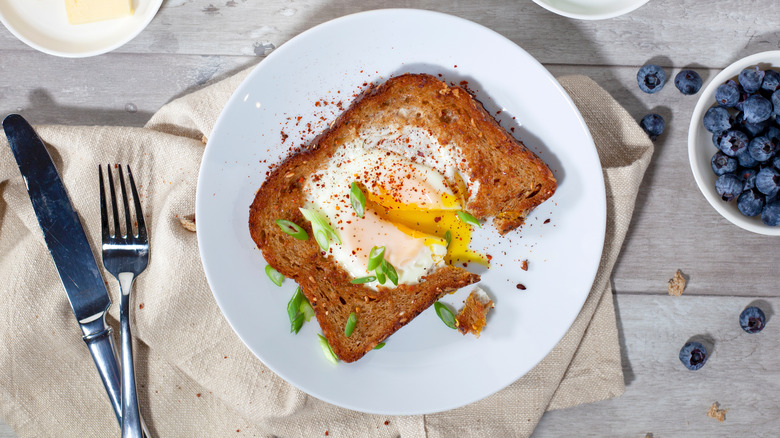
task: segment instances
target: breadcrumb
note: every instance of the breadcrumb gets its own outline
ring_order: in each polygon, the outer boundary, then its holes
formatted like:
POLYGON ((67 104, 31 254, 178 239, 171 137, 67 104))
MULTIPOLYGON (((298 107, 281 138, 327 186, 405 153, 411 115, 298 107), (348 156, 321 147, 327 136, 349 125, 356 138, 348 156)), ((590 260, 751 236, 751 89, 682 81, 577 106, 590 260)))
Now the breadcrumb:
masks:
POLYGON ((720 406, 718 402, 714 402, 707 413, 707 417, 714 418, 721 422, 724 422, 726 413, 729 409, 719 409, 720 406))
POLYGON ((681 296, 685 288, 686 284, 686 280, 682 274, 682 272, 678 269, 675 274, 674 277, 669 280, 668 285, 668 294, 674 296, 681 296))
POLYGON ((181 225, 187 230, 192 232, 196 232, 196 226, 195 219, 194 215, 190 215, 183 217, 179 218, 181 225))

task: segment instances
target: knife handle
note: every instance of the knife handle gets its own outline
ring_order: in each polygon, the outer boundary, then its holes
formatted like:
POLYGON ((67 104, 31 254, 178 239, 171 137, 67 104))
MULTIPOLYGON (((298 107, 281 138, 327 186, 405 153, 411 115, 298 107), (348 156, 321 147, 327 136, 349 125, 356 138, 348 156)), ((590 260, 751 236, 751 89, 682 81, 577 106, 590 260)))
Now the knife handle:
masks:
POLYGON ((81 323, 81 327, 84 334, 83 339, 89 349, 102 380, 112 406, 118 421, 121 425, 121 382, 119 366, 116 357, 116 350, 112 333, 112 329, 106 325, 104 317, 106 316, 102 315, 95 320, 85 323, 81 323))

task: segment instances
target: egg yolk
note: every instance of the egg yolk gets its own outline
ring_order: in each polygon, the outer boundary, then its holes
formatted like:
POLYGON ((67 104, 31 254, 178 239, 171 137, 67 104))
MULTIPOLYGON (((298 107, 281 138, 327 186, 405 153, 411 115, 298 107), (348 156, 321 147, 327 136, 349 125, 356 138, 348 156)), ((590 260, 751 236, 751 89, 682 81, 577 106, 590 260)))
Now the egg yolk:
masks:
POLYGON ((381 188, 378 195, 371 191, 366 191, 367 202, 366 206, 380 218, 393 224, 399 230, 405 234, 414 238, 425 238, 425 245, 429 247, 436 244, 448 247, 444 259, 447 264, 475 262, 487 266, 488 262, 486 257, 468 248, 471 238, 471 229, 469 225, 458 220, 457 213, 461 206, 460 200, 455 196, 445 193, 440 193, 440 201, 436 207, 432 208, 421 207, 414 203, 404 203, 381 188), (446 237, 448 230, 451 235, 447 246, 446 237))

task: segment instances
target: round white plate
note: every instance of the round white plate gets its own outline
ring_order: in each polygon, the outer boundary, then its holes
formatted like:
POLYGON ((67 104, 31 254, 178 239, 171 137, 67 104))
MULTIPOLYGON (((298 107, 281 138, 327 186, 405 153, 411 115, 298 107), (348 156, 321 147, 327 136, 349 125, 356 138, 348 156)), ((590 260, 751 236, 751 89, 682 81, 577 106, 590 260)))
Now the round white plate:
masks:
POLYGON ((611 18, 626 14, 633 11, 648 2, 648 0, 532 0, 536 3, 546 9, 557 14, 571 18, 586 20, 598 20, 611 18))
POLYGON ((134 38, 149 24, 161 6, 163 0, 133 0, 135 15, 117 19, 71 26, 68 21, 63 0, 1 0, 0 5, 0 20, 11 33, 23 42, 37 50, 52 55, 66 57, 87 57, 102 54, 116 49, 134 38))
MULTIPOLYGON (((602 252, 606 217, 605 191, 600 164, 590 133, 572 101, 548 71, 522 49, 500 35, 475 23, 435 12, 412 10, 379 10, 347 16, 316 27, 290 40, 263 60, 236 91, 221 114, 206 147, 199 176, 196 209, 198 241, 205 272, 215 298, 227 320, 249 349, 283 379, 321 400, 359 411, 396 415, 429 413, 458 407, 486 397, 522 377, 551 351, 573 322, 591 288, 602 252), (296 286, 289 279, 279 289, 264 274, 265 263, 248 232, 248 209, 270 166, 287 156, 289 148, 308 142, 341 112, 335 103, 342 102, 344 107, 371 82, 380 83, 391 76, 408 72, 429 73, 456 84, 465 81, 490 113, 497 114, 500 121, 551 166, 560 184, 554 196, 535 210, 521 230, 501 238, 489 224, 477 232, 471 247, 493 256, 491 269, 482 273, 481 286, 490 294, 496 305, 479 340, 445 327, 431 307, 389 338, 385 347, 351 364, 328 362, 318 345, 316 320, 305 324, 299 335, 290 334, 286 305, 296 286), (521 262, 528 259, 528 271, 520 270, 521 262)), ((455 310, 459 309, 472 288, 466 288, 444 298, 455 310)))

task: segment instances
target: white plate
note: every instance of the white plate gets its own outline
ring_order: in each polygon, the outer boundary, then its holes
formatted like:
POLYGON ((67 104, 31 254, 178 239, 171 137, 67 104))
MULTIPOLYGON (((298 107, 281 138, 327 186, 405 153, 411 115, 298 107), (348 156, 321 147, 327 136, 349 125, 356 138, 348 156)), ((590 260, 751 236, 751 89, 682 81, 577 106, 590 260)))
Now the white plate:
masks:
POLYGON ((26 44, 35 49, 48 54, 65 57, 83 57, 94 56, 114 50, 131 40, 143 30, 153 18, 162 4, 162 0, 133 0, 135 12, 133 16, 99 22, 76 25, 69 24, 66 13, 64 0, 1 0, 0 5, 0 20, 11 33, 26 44))
POLYGON ((759 215, 754 217, 748 217, 741 214, 736 205, 736 201, 726 202, 722 200, 715 189, 715 182, 717 177, 712 170, 711 163, 712 156, 717 152, 712 140, 712 134, 703 127, 703 116, 709 108, 715 105, 715 92, 718 86, 730 79, 735 79, 743 69, 756 66, 766 69, 780 70, 780 51, 769 51, 748 56, 737 61, 728 66, 712 79, 701 92, 690 121, 688 133, 688 151, 689 161, 694 178, 700 190, 711 206, 720 214, 730 222, 748 231, 760 234, 776 236, 780 235, 780 226, 770 226, 763 223, 759 215))
MULTIPOLYGON (((196 211, 199 245, 206 276, 225 317, 250 350, 282 378, 315 397, 354 410, 392 415, 429 413, 463 406, 500 390, 528 372, 557 344, 577 315, 591 287, 600 259, 605 232, 606 208, 601 166, 589 132, 574 104, 548 71, 518 46, 493 31, 466 20, 434 12, 413 10, 379 10, 348 16, 317 26, 284 44, 260 63, 233 95, 220 116, 206 148, 199 176, 196 211), (476 234, 472 247, 493 255, 492 268, 483 274, 481 284, 497 303, 479 340, 445 327, 431 307, 389 338, 383 350, 373 351, 355 363, 332 365, 323 355, 317 343, 318 324, 306 323, 298 335, 290 335, 286 305, 296 286, 288 279, 281 289, 272 284, 264 273, 265 262, 248 233, 248 208, 270 165, 284 157, 288 148, 310 140, 340 112, 333 105, 319 106, 318 101, 343 101, 345 106, 365 84, 407 72, 440 73, 445 80, 456 83, 466 81, 492 114, 503 109, 497 118, 549 163, 560 183, 555 196, 537 208, 521 231, 502 238, 488 225, 476 234), (529 271, 520 270, 521 260, 529 259, 529 271), (290 137, 282 145, 281 130, 290 137), (524 284, 528 289, 521 292, 515 285, 524 284)), ((445 298, 457 310, 471 289, 469 287, 445 298)))
POLYGON ((648 0, 532 0, 536 3, 546 9, 557 14, 571 18, 586 20, 598 20, 612 18, 631 12, 648 2, 648 0))

